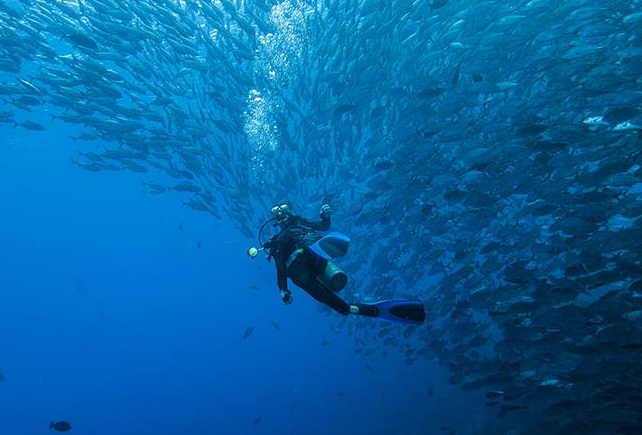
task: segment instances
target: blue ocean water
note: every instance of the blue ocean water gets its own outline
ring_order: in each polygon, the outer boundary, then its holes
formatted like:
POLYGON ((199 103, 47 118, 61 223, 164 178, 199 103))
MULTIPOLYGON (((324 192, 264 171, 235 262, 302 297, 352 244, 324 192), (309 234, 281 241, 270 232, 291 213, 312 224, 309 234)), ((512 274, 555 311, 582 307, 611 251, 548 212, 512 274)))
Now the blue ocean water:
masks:
POLYGON ((282 305, 274 281, 273 265, 248 259, 245 250, 256 241, 241 236, 226 219, 220 221, 182 206, 176 197, 143 195, 140 175, 121 172, 86 172, 69 163, 76 153, 70 128, 42 117, 47 134, 3 126, 0 132, 0 190, 2 198, 0 221, 0 370, 6 378, 0 385, 0 433, 15 435, 47 433, 50 421, 69 420, 74 434, 328 434, 436 434, 440 426, 458 427, 461 433, 472 433, 482 424, 480 405, 448 384, 444 369, 428 360, 405 366, 402 352, 392 348, 384 358, 377 352, 367 357, 356 353, 347 328, 337 334, 332 328, 339 316, 320 313, 315 302, 301 291, 294 290, 294 305, 282 305), (256 331, 245 340, 243 332, 252 325, 256 331))
POLYGON ((642 1, 448 0, 9 0, 0 2, 0 435, 70 431, 81 434, 210 433, 373 434, 642 435, 642 86, 642 1), (315 220, 323 203, 332 206, 332 229, 350 236, 349 254, 337 260, 351 279, 340 295, 350 304, 396 298, 422 300, 427 320, 421 325, 402 326, 359 316, 340 316, 290 284, 295 303, 285 306, 277 290, 274 263, 245 255, 274 205, 286 201, 296 214, 315 220))

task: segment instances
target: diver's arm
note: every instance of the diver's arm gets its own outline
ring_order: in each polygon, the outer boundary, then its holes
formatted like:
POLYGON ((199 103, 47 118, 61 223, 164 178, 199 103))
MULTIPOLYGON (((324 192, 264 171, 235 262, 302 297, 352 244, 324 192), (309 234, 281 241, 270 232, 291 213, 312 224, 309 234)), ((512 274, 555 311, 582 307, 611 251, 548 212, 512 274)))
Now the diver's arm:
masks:
POLYGON ((317 229, 321 231, 326 231, 330 229, 331 224, 331 220, 330 215, 326 217, 321 219, 317 224, 317 229))
POLYGON ((330 229, 331 223, 331 210, 329 204, 324 204, 321 208, 319 213, 320 221, 313 221, 304 219, 304 223, 308 226, 315 230, 322 231, 326 231, 330 229))
POLYGON ((302 219, 302 224, 314 230, 321 231, 326 231, 330 228, 331 224, 330 219, 329 217, 325 219, 321 219, 320 221, 314 221, 306 219, 302 219))
POLYGON ((275 242, 274 242, 273 238, 263 244, 262 247, 265 251, 269 253, 275 246, 275 242))
POLYGON ((287 290, 287 283, 286 264, 285 259, 281 256, 277 256, 279 257, 275 257, 275 262, 277 273, 277 284, 280 291, 287 290))
POLYGON ((275 258, 278 253, 278 247, 280 246, 281 242, 279 238, 281 234, 279 233, 274 236, 262 245, 263 250, 268 253, 268 262, 271 258, 275 258))
POLYGON ((286 304, 291 304, 292 302, 291 292, 287 287, 287 283, 286 264, 284 260, 280 259, 275 262, 277 269, 277 281, 280 292, 281 300, 286 304))

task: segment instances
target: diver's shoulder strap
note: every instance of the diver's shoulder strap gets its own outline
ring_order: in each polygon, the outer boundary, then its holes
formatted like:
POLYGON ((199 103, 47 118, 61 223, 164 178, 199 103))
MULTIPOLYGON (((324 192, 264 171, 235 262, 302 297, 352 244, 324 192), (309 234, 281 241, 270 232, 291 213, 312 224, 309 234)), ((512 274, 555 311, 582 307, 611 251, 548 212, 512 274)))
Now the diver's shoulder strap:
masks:
POLYGON ((303 250, 304 249, 300 248, 291 253, 286 262, 286 266, 288 269, 291 265, 298 257, 300 255, 303 253, 303 250))

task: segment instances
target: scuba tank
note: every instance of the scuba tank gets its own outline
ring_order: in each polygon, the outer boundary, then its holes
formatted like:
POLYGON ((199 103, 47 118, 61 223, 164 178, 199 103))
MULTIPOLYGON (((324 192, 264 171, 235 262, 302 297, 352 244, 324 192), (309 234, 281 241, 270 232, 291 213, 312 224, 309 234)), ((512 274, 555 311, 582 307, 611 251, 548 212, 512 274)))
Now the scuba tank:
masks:
POLYGON ((317 278, 324 286, 335 292, 342 290, 347 285, 348 279, 347 274, 336 265, 333 260, 346 254, 350 241, 348 237, 341 233, 336 232, 332 232, 318 240, 313 244, 308 247, 319 256, 327 260, 326 266, 323 272, 317 278))
POLYGON ((324 286, 335 292, 342 290, 347 284, 348 280, 347 274, 342 270, 334 263, 328 259, 326 266, 324 270, 317 278, 324 286))

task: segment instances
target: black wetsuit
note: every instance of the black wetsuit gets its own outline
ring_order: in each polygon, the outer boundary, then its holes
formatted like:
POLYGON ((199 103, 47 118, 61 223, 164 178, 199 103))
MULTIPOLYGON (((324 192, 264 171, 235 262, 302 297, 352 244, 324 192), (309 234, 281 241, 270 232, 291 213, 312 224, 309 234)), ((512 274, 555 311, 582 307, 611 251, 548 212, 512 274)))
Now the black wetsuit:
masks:
POLYGON ((330 217, 323 218, 319 221, 313 221, 291 214, 280 226, 281 230, 264 245, 270 255, 275 261, 277 273, 277 283, 280 290, 286 290, 288 276, 296 285, 304 290, 316 300, 325 304, 341 314, 348 315, 350 311, 350 305, 321 283, 317 278, 326 268, 327 260, 319 256, 307 247, 321 238, 316 231, 327 231, 330 227, 330 217), (302 253, 287 267, 287 262, 290 257, 297 249, 303 249, 302 253))

